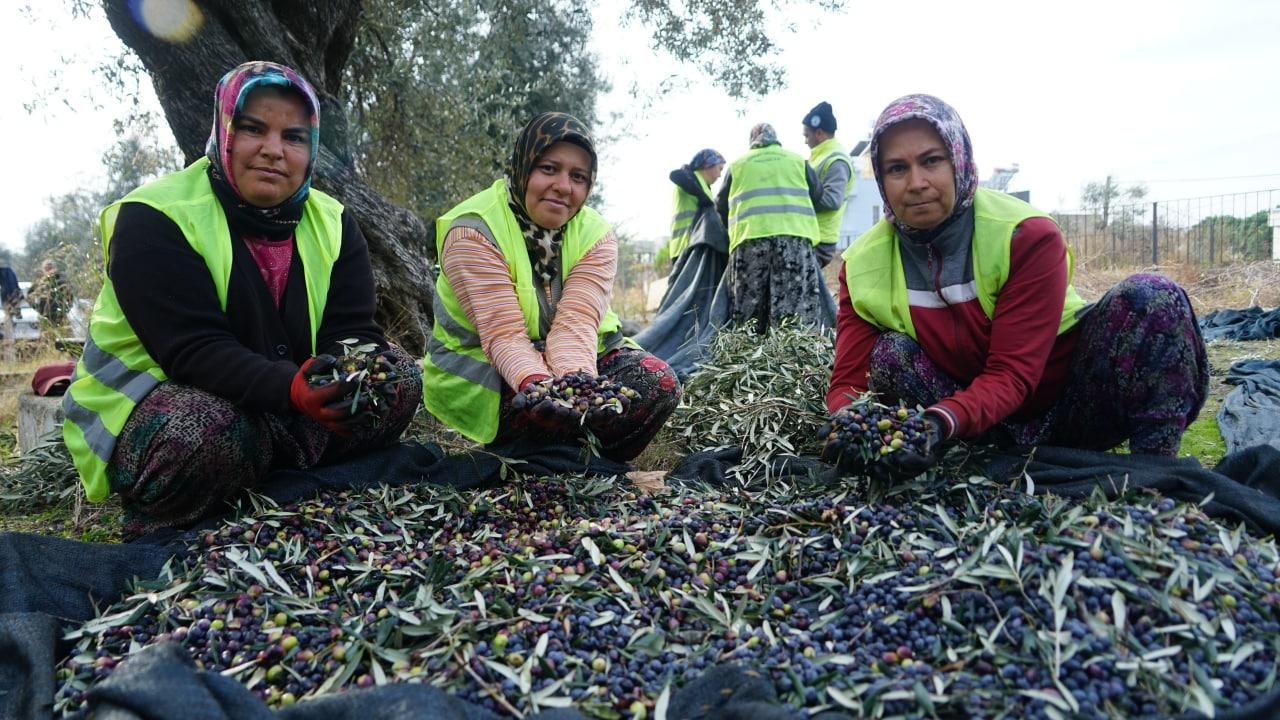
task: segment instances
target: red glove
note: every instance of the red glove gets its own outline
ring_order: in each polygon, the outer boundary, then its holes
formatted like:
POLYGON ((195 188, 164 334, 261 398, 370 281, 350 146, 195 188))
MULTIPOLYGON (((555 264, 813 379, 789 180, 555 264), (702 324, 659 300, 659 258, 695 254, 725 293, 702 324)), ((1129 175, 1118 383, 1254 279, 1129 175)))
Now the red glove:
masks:
POLYGON ((350 435, 353 427, 359 423, 362 407, 357 407, 353 413, 351 397, 355 390, 355 384, 341 379, 333 379, 325 385, 314 385, 308 379, 315 377, 332 376, 333 369, 338 363, 333 355, 323 354, 308 359, 293 378, 290 389, 290 402, 297 411, 313 419, 334 433, 345 436, 350 435))

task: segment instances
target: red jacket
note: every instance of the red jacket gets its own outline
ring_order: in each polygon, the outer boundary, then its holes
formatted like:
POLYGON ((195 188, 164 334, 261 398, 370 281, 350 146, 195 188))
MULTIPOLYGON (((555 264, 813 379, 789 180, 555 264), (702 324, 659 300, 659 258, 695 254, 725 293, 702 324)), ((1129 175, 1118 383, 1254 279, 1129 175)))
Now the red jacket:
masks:
MULTIPOLYGON (((1006 418, 1021 419, 1043 414, 1058 398, 1068 374, 1080 326, 1057 336, 1067 283, 1066 245, 1055 223, 1046 218, 1029 218, 1016 227, 1011 243, 1009 276, 998 297, 994 318, 987 318, 977 298, 940 307, 911 306, 911 317, 918 341, 929 359, 942 371, 957 381, 963 389, 932 407, 955 426, 943 429, 951 436, 974 437, 1006 418)), ((848 396, 866 391, 870 353, 881 331, 856 314, 850 302, 844 268, 841 269, 835 360, 826 401, 832 414, 848 402, 848 396)), ((918 268, 933 278, 931 290, 942 297, 943 256, 930 245, 928 266, 918 268)))

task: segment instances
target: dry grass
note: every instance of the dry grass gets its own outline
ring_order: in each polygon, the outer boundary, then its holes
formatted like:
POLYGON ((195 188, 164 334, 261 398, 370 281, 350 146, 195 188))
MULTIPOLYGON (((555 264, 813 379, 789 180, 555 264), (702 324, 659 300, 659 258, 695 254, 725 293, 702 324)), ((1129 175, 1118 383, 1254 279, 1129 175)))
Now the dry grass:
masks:
POLYGON ((1094 301, 1119 281, 1137 272, 1155 272, 1171 278, 1186 290, 1196 312, 1202 314, 1221 309, 1238 309, 1256 305, 1267 308, 1280 306, 1280 262, 1261 261, 1254 263, 1207 269, 1189 265, 1113 268, 1095 268, 1085 265, 1077 268, 1073 284, 1083 297, 1094 301))

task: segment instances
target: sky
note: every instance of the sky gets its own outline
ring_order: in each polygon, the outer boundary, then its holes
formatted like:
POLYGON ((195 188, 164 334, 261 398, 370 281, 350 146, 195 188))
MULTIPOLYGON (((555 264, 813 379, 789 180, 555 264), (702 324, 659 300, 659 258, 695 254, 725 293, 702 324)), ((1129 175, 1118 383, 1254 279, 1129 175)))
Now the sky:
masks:
MULTIPOLYGON (((749 128, 757 122, 772 122, 784 146, 805 155, 800 120, 818 101, 830 101, 839 124, 837 136, 847 147, 866 137, 878 112, 896 97, 918 91, 937 95, 957 109, 969 130, 982 178, 998 166, 1020 165, 1009 190, 1030 190, 1033 204, 1047 211, 1077 209, 1082 185, 1111 175, 1121 184, 1144 182, 1151 200, 1169 200, 1280 187, 1280 4, 1270 0, 1006 2, 959 3, 924 0, 908 3, 847 0, 845 12, 827 16, 799 3, 772 18, 779 44, 778 62, 786 71, 787 87, 764 98, 734 100, 712 86, 696 67, 679 64, 651 50, 644 28, 619 25, 626 0, 603 0, 595 13, 596 31, 583 48, 596 54, 614 89, 600 101, 602 150, 599 176, 606 217, 634 239, 659 239, 667 232, 671 199, 669 172, 704 147, 714 147, 731 160, 746 151, 749 128), (653 90, 671 76, 688 87, 659 96, 653 90)), ((121 113, 120 100, 103 91, 95 67, 118 56, 120 45, 104 19, 72 19, 61 2, 39 3, 35 11, 13 1, 0 10, 0 50, 10 71, 0 78, 0 126, 8 136, 9 172, 0 173, 0 246, 20 249, 26 228, 47 214, 43 199, 99 180, 101 156, 114 139, 111 121, 121 113)), ((143 106, 156 107, 150 85, 144 82, 143 106)))

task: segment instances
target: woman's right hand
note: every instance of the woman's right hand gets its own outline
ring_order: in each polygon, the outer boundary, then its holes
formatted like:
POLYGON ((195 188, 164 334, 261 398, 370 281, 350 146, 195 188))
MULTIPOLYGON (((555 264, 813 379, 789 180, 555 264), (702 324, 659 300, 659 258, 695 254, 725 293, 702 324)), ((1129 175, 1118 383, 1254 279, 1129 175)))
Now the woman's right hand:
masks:
POLYGON ((351 398, 356 388, 356 383, 332 375, 338 363, 334 355, 324 354, 308 359, 299 369, 292 381, 290 389, 290 402, 297 411, 311 418, 336 434, 349 437, 356 427, 365 421, 365 402, 354 407, 351 398), (330 375, 328 383, 322 380, 330 375))

